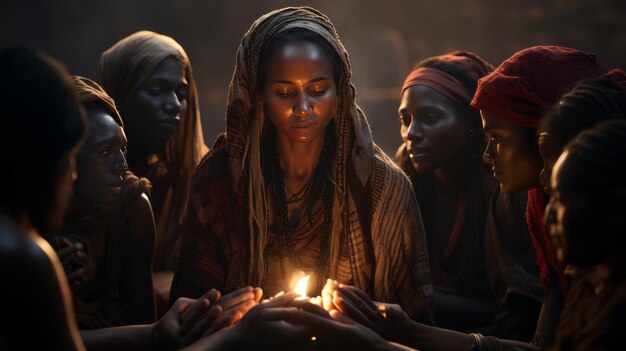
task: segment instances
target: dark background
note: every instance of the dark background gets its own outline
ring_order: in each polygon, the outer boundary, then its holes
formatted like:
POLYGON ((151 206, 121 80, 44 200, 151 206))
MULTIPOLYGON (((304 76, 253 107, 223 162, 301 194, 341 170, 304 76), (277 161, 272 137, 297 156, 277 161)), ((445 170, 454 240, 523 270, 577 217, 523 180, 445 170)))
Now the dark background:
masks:
POLYGON ((399 87, 415 62, 423 58, 455 50, 471 50, 496 65, 520 49, 534 45, 563 45, 595 53, 607 68, 626 67, 626 0, 593 0, 587 1, 545 0, 458 1, 448 0, 381 0, 253 1, 170 0, 120 1, 5 1, 0 4, 0 46, 20 44, 44 50, 64 62, 72 73, 95 78, 95 66, 101 52, 123 37, 142 29, 149 29, 175 38, 186 50, 192 62, 199 90, 206 142, 211 145, 215 137, 225 126, 224 116, 228 87, 234 66, 235 53, 242 36, 254 20, 268 11, 285 6, 307 5, 315 7, 329 16, 337 28, 353 64, 353 78, 357 88, 357 101, 364 110, 371 124, 375 140, 387 153, 393 153, 400 140, 396 109, 399 102, 399 87))

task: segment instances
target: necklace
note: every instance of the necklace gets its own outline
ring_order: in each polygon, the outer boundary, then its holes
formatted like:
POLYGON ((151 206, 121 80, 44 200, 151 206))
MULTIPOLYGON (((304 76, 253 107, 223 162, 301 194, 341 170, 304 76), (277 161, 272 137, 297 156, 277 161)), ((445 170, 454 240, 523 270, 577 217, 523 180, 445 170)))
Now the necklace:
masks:
MULTIPOLYGON (((288 204, 301 201, 307 198, 307 196, 313 196, 318 197, 322 189, 322 211, 324 211, 324 220, 320 245, 320 252, 314 274, 317 278, 320 289, 322 280, 327 274, 326 270, 329 253, 329 246, 330 228, 332 213, 332 203, 334 188, 331 182, 325 181, 328 172, 332 163, 332 158, 329 151, 332 140, 327 134, 323 150, 319 158, 324 161, 318 164, 319 168, 304 187, 295 193, 285 185, 276 147, 274 147, 274 152, 271 170, 273 180, 272 185, 274 196, 274 205, 276 220, 276 228, 278 236, 282 262, 286 252, 290 259, 294 264, 298 265, 298 260, 294 249, 292 231, 292 225, 289 219, 288 204), (286 195, 285 188, 292 194, 290 203, 286 195)), ((307 203, 302 205, 306 207, 307 203)))
POLYGON ((313 181, 311 181, 313 177, 312 176, 302 188, 296 192, 292 191, 286 183, 284 185, 285 189, 290 193, 290 195, 286 200, 288 204, 291 204, 299 202, 305 198, 312 182, 313 181))

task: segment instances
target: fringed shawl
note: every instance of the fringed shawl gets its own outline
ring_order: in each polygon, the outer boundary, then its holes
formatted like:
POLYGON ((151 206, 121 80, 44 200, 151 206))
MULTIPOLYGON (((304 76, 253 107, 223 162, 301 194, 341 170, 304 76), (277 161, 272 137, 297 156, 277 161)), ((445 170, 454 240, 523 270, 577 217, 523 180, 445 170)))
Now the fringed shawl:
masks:
POLYGON ((250 248, 246 242, 250 240, 244 199, 248 190, 245 157, 247 142, 254 116, 254 93, 257 89, 260 54, 264 44, 275 34, 291 28, 305 28, 318 34, 334 48, 341 60, 341 79, 337 88, 338 108, 335 117, 337 141, 337 151, 332 173, 335 189, 344 203, 341 227, 342 246, 346 246, 349 253, 352 282, 360 288, 369 291, 376 300, 400 303, 414 315, 432 289, 424 231, 419 210, 407 178, 373 142, 369 126, 363 113, 355 102, 355 89, 351 82, 351 68, 347 54, 328 18, 316 10, 306 7, 277 9, 259 18, 245 35, 237 52, 237 61, 230 88, 226 117, 227 131, 197 168, 192 179, 181 254, 172 289, 172 299, 178 296, 195 296, 212 287, 229 291, 239 286, 259 283, 259 277, 251 277, 248 270, 250 248), (360 188, 369 198, 370 208, 369 239, 361 227, 353 188, 360 188), (372 252, 373 263, 367 254, 369 247, 372 252), (238 252, 237 260, 228 254, 238 252), (219 170, 227 164, 228 171, 219 170), (229 180, 224 187, 224 176, 229 180))
MULTIPOLYGON (((164 204, 153 203, 154 209, 161 209, 156 221, 157 234, 154 258, 155 270, 173 268, 181 227, 181 220, 187 195, 187 187, 191 173, 202 157, 208 150, 204 143, 196 86, 190 61, 183 48, 172 38, 149 31, 139 31, 123 39, 102 53, 98 66, 98 73, 104 89, 114 99, 124 119, 124 106, 141 84, 164 59, 174 57, 183 62, 185 75, 188 84, 187 107, 185 115, 181 117, 181 124, 174 136, 168 141, 162 159, 166 169, 160 171, 166 172, 168 190, 154 190, 165 193, 164 204)), ((149 179, 157 186, 155 179, 149 179)))

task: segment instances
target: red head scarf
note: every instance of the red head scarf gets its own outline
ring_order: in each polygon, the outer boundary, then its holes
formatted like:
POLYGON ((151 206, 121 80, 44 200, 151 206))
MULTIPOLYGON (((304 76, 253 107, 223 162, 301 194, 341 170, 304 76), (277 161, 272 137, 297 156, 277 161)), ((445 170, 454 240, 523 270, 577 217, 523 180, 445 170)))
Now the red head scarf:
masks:
POLYGON ((547 110, 551 108, 553 104, 557 102, 561 95, 579 81, 586 78, 598 77, 608 73, 606 69, 601 65, 594 55, 573 49, 555 46, 535 46, 518 52, 504 62, 491 73, 480 80, 476 93, 471 103, 473 107, 497 116, 517 125, 536 128, 547 110))

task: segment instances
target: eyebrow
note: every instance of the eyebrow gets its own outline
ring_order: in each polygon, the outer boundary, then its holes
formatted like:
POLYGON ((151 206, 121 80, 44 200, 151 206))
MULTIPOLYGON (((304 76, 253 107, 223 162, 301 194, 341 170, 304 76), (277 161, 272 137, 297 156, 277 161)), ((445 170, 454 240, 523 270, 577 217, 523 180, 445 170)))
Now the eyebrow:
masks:
MULTIPOLYGON (((295 83, 291 81, 285 80, 276 80, 271 83, 273 84, 280 84, 295 85, 295 83)), ((318 77, 307 82, 307 84, 310 84, 326 80, 330 80, 329 78, 325 77, 318 77)))
MULTIPOLYGON (((164 84, 170 84, 173 82, 170 80, 165 78, 157 77, 153 77, 155 78, 146 79, 145 83, 149 83, 151 84, 155 83, 164 84)), ((180 84, 186 87, 187 85, 188 87, 188 83, 185 77, 184 76, 180 84)))

